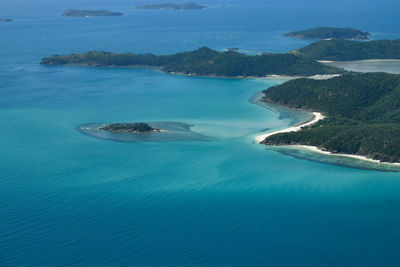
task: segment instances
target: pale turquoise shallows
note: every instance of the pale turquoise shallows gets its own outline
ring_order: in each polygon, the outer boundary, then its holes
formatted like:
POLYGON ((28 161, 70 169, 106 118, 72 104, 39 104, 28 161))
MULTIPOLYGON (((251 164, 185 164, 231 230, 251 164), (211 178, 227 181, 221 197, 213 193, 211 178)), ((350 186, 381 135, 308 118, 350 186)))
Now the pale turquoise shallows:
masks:
POLYGON ((198 78, 169 75, 154 70, 71 67, 45 67, 38 64, 41 58, 49 55, 96 50, 166 53, 194 49, 203 44, 221 50, 225 47, 239 47, 252 51, 284 51, 301 47, 309 42, 282 37, 281 33, 320 24, 335 26, 339 15, 343 24, 373 31, 378 38, 396 38, 398 1, 382 8, 382 1, 364 4, 362 9, 345 1, 327 2, 315 1, 251 2, 232 1, 233 6, 227 9, 219 6, 228 2, 210 3, 211 8, 192 12, 175 12, 137 11, 131 1, 40 1, 40 6, 28 0, 2 0, 0 4, 1 17, 12 17, 14 22, 0 26, 0 266, 353 266, 398 266, 400 261, 398 250, 400 243, 400 174, 348 168, 299 159, 281 154, 253 142, 253 136, 266 129, 283 128, 299 119, 287 118, 248 101, 253 94, 283 81, 198 78), (81 124, 119 121, 168 121, 194 124, 193 130, 214 138, 209 141, 124 143, 88 137, 75 129, 81 124), (108 9, 125 12, 127 16, 115 18, 74 19, 59 16, 64 8, 108 9))

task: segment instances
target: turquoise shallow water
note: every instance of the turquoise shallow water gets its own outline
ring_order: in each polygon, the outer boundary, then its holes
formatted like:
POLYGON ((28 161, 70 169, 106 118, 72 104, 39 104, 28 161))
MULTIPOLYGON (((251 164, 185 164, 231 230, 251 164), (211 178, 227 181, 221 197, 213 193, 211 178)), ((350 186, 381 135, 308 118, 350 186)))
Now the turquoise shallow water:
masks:
MULTIPOLYGON (((248 102, 252 95, 270 86, 284 81, 198 78, 169 75, 154 70, 69 67, 46 67, 37 65, 41 58, 52 54, 98 50, 166 53, 191 49, 206 44, 216 49, 238 46, 253 51, 278 51, 295 49, 307 42, 280 37, 280 32, 292 29, 295 21, 304 26, 315 24, 318 19, 309 15, 325 12, 324 7, 311 1, 303 7, 290 0, 276 5, 255 2, 246 8, 238 0, 231 9, 212 8, 198 13, 138 13, 128 1, 112 2, 102 1, 96 5, 117 11, 125 9, 128 16, 114 19, 70 20, 57 16, 63 9, 69 7, 92 7, 94 3, 40 1, 41 9, 26 1, 1 1, 0 6, 16 20, 11 24, 0 24, 0 142, 0 266, 254 266, 398 266, 400 238, 400 175, 396 173, 356 169, 293 158, 254 143, 253 136, 266 129, 283 128, 297 120, 290 116, 285 116, 248 102), (212 137, 212 141, 121 143, 89 137, 76 130, 77 125, 90 123, 138 120, 143 121, 169 121, 193 124, 193 131, 212 137)), ((390 16, 395 2, 377 12, 378 3, 371 3, 354 12, 370 15, 354 22, 353 14, 339 0, 322 19, 327 25, 335 24, 337 14, 343 15, 342 23, 368 28, 384 37, 396 38, 396 19, 390 16)))

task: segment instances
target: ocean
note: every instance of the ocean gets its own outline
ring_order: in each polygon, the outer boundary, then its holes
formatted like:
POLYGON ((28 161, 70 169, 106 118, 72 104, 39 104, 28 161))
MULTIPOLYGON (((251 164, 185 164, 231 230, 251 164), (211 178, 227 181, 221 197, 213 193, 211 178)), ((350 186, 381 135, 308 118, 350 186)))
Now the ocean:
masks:
POLYGON ((0 5, 0 18, 13 18, 13 23, 0 23, 0 236, 0 266, 398 266, 400 262, 400 173, 353 168, 294 157, 255 143, 253 137, 266 129, 284 128, 301 120, 304 114, 286 114, 254 104, 248 100, 255 94, 285 80, 204 78, 166 74, 156 70, 124 68, 97 68, 70 66, 52 67, 39 65, 40 60, 47 56, 98 50, 122 52, 165 54, 193 50, 204 45, 220 51, 227 47, 238 47, 250 54, 265 52, 286 52, 311 43, 281 36, 284 32, 317 26, 347 26, 373 32, 376 39, 400 39, 399 2, 395 1, 268 1, 198 1, 210 7, 203 10, 172 11, 136 10, 135 6, 147 1, 107 0, 53 1, 1 0, 0 5), (85 124, 128 121, 175 122, 192 125, 192 131, 207 136, 207 140, 178 140, 170 142, 124 142, 95 138, 81 133, 77 128, 85 124), (126 13, 123 17, 76 18, 61 17, 62 11, 67 8, 106 9, 126 13))

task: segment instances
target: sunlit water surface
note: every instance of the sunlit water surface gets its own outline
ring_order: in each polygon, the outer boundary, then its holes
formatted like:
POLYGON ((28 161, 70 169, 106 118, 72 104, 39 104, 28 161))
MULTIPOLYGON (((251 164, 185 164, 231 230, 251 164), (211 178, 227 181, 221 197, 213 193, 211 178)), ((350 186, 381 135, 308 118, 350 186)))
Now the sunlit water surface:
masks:
POLYGON ((393 1, 386 6, 381 2, 315 1, 203 2, 211 7, 200 11, 177 12, 141 11, 135 10, 135 1, 40 1, 4 0, 0 3, 1 17, 12 17, 14 22, 0 24, 0 141, 0 266, 58 266, 62 265, 99 266, 330 266, 398 266, 400 239, 400 174, 357 169, 301 159, 283 154, 254 143, 253 137, 262 131, 286 127, 305 118, 306 114, 279 113, 248 101, 255 93, 284 81, 198 78, 169 75, 154 70, 69 67, 45 67, 38 64, 41 58, 55 54, 76 53, 93 50, 163 54, 189 50, 205 45, 222 51, 224 47, 239 47, 253 54, 264 51, 281 52, 307 45, 307 41, 292 39, 280 36, 284 32, 317 25, 357 27, 374 32, 376 38, 398 38, 398 2, 393 1), (162 142, 119 142, 91 137, 78 131, 80 125, 95 123, 131 121, 174 122, 193 125, 192 131, 211 138, 206 140, 162 142), (125 17, 81 19, 66 18, 59 16, 64 8, 109 9, 126 13, 125 17))

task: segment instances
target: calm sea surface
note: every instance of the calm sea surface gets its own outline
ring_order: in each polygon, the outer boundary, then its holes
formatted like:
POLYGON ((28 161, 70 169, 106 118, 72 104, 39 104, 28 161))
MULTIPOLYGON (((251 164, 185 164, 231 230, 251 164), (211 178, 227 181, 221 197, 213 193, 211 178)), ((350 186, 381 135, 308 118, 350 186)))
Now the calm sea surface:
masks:
POLYGON ((105 0, 99 1, 56 1, 0 0, 0 17, 14 19, 13 23, 0 23, 0 266, 320 266, 400 266, 400 174, 342 167, 287 156, 253 142, 253 136, 266 129, 284 128, 297 120, 248 102, 252 94, 284 81, 280 80, 248 80, 183 77, 145 69, 117 69, 78 67, 45 67, 38 64, 41 58, 55 54, 77 53, 93 50, 163 54, 192 50, 204 45, 221 51, 225 47, 239 47, 252 55, 263 51, 282 52, 302 47, 310 42, 282 37, 283 32, 316 26, 350 26, 373 32, 377 39, 400 38, 399 1, 393 1, 229 1, 198 1, 211 7, 196 11, 166 11, 136 10, 135 5, 146 1, 105 0), (83 124, 127 121, 166 121, 187 123, 194 126, 191 130, 213 138, 207 141, 146 142, 123 143, 93 138, 76 131, 76 127, 83 124), (60 17, 65 8, 107 9, 124 12, 127 16, 83 19, 60 17))

